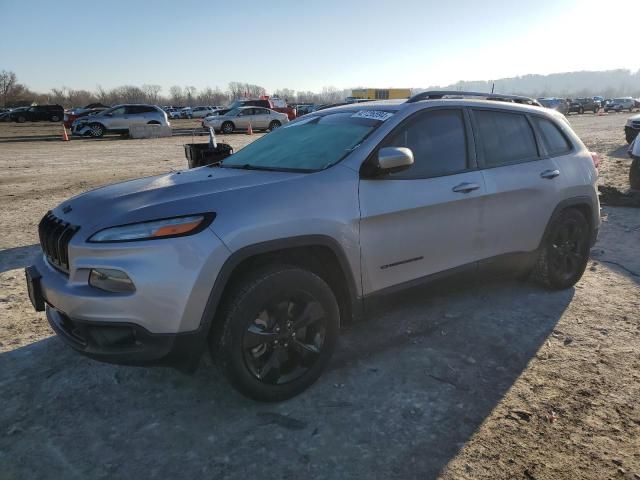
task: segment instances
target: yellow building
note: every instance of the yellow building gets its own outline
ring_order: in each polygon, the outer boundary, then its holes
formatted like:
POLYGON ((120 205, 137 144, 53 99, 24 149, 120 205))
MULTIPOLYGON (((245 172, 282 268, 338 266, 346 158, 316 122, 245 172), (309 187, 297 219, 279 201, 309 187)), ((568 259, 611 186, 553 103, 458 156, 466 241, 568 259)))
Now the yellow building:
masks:
POLYGON ((379 100, 396 99, 403 99, 411 97, 411 89, 406 88, 392 88, 388 89, 352 89, 352 98, 357 99, 379 100))

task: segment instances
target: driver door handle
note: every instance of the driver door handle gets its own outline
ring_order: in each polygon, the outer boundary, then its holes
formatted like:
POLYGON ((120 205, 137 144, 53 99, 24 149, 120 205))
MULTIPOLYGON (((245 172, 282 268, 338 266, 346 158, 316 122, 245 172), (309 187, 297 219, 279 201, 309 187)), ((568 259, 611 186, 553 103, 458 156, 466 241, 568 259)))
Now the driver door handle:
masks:
POLYGON ((474 190, 476 190, 480 187, 479 184, 473 183, 464 182, 452 188, 452 191, 458 193, 468 193, 474 190))
POLYGON ((540 177, 547 179, 552 179, 557 177, 560 175, 560 171, 556 169, 557 170, 553 170, 549 169, 544 171, 540 173, 540 177))

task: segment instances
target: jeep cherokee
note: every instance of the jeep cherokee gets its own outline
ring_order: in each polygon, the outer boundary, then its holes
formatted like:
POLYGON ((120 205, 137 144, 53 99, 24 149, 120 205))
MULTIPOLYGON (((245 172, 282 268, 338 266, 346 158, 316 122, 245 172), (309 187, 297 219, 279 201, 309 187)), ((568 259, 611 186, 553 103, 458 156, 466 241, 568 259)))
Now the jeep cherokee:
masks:
POLYGON ((81 194, 50 210, 38 225, 42 254, 26 272, 29 295, 37 311, 44 310, 55 333, 75 350, 98 360, 130 364, 166 363, 185 369, 194 368, 207 346, 231 383, 246 396, 268 401, 287 399, 309 387, 320 375, 333 353, 340 325, 361 314, 367 299, 453 272, 474 272, 500 265, 519 274, 526 273, 549 289, 570 289, 582 276, 600 224, 594 159, 560 113, 531 105, 531 99, 460 92, 423 92, 406 101, 386 101, 347 105, 311 113, 266 135, 227 158, 219 167, 204 167, 114 184, 81 194))

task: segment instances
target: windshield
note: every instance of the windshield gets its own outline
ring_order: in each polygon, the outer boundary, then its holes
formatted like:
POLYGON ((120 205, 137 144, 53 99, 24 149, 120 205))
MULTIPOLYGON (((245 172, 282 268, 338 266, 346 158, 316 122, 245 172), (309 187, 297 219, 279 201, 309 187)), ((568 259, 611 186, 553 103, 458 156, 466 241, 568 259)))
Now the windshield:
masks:
POLYGON ((236 153, 224 160, 222 167, 291 171, 315 171, 327 168, 341 160, 352 151, 374 130, 393 114, 392 112, 374 111, 364 111, 338 112, 322 116, 312 116, 278 129, 245 147, 236 153))

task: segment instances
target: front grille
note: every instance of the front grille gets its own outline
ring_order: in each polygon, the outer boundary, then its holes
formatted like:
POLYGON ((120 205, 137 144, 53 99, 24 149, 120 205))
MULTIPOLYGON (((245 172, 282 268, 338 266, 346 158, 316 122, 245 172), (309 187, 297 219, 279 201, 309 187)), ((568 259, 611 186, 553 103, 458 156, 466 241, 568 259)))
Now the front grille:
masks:
POLYGON ((70 224, 58 218, 49 211, 41 220, 38 228, 41 247, 49 262, 55 267, 66 273, 69 273, 69 268, 68 245, 74 234, 78 231, 79 227, 70 224))

